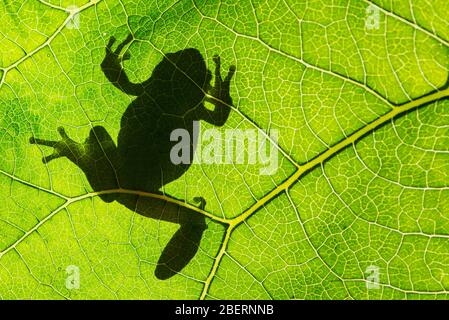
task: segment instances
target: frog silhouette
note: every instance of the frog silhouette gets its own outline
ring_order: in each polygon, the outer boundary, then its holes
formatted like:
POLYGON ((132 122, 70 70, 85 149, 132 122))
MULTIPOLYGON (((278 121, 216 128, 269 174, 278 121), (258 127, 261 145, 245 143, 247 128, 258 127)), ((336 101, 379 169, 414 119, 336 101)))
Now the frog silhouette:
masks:
MULTIPOLYGON (((204 59, 197 49, 189 48, 173 53, 165 54, 148 79, 141 83, 132 83, 121 65, 131 57, 127 52, 121 53, 134 40, 131 34, 114 51, 112 48, 116 40, 112 36, 106 47, 106 54, 101 66, 104 75, 115 87, 125 93, 136 97, 127 108, 121 119, 121 125, 116 144, 103 126, 94 126, 85 141, 81 143, 72 140, 62 127, 57 128, 62 140, 54 141, 31 137, 30 143, 54 148, 54 152, 42 159, 44 163, 63 157, 68 159, 83 171, 92 188, 104 202, 115 201, 144 216, 180 224, 180 227, 164 249, 156 266, 155 274, 158 279, 167 279, 181 271, 196 254, 203 232, 207 228, 204 216, 192 210, 177 206, 155 198, 138 196, 140 191, 162 194, 164 185, 177 179, 184 174, 192 162, 195 150, 195 141, 191 140, 190 162, 186 163, 174 164, 170 157, 170 151, 176 142, 170 140, 170 133, 179 128, 187 130, 193 136, 194 121, 203 120, 216 126, 222 126, 227 120, 231 110, 232 100, 229 93, 230 82, 236 69, 232 65, 225 78, 221 76, 220 56, 214 56, 215 70, 214 86, 211 85, 212 73, 208 70, 204 59), (134 190, 134 194, 106 191, 119 189, 134 190), (210 110, 203 105, 205 101, 211 102, 215 109, 210 110)), ((201 196, 194 199, 203 210, 207 203, 201 196)))

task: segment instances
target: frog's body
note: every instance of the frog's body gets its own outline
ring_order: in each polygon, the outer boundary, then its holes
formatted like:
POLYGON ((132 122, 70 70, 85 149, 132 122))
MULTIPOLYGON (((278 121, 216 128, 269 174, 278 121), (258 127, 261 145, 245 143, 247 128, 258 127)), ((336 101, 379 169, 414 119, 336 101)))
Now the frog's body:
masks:
MULTIPOLYGON (((223 125, 229 116, 230 108, 230 102, 229 91, 220 98, 224 98, 224 103, 219 104, 214 112, 208 111, 203 104, 205 94, 210 86, 211 76, 201 55, 196 49, 186 49, 175 53, 167 54, 154 70, 150 78, 142 84, 134 84, 130 83, 123 71, 117 74, 117 68, 106 59, 102 66, 104 72, 110 81, 126 93, 138 95, 123 114, 117 149, 112 157, 118 165, 118 183, 121 188, 158 192, 164 185, 179 178, 189 168, 188 164, 173 164, 170 158, 170 151, 174 144, 170 140, 170 134, 175 130, 181 128, 187 130, 193 137, 193 122, 200 120, 206 120, 216 125, 223 125)), ((229 90, 228 80, 223 89, 229 90)), ((193 157, 194 148, 192 144, 191 157, 193 157)), ((220 61, 216 57, 217 69, 220 61)))
MULTIPOLYGON (((216 64, 215 75, 215 87, 210 87, 211 75, 198 49, 187 49, 166 55, 154 70, 150 78, 143 83, 135 84, 130 82, 121 65, 121 61, 127 59, 118 57, 125 46, 133 39, 129 37, 119 45, 114 53, 111 48, 115 40, 112 37, 106 48, 106 56, 101 66, 104 73, 112 84, 127 94, 137 96, 124 112, 121 121, 121 126, 116 145, 104 127, 98 126, 93 128, 84 143, 78 143, 70 139, 62 128, 58 128, 62 141, 51 141, 32 138, 31 143, 53 147, 55 151, 52 155, 43 158, 44 163, 56 158, 66 157, 81 168, 95 191, 126 189, 156 193, 161 192, 164 185, 179 178, 188 169, 189 164, 174 164, 170 158, 170 151, 175 142, 170 141, 170 133, 181 128, 188 131, 192 138, 194 121, 203 120, 218 126, 225 124, 229 115, 232 102, 229 93, 229 84, 235 69, 231 68, 224 81, 220 74, 220 61, 218 57, 213 58, 216 64), (203 107, 205 99, 215 104, 215 110, 211 111, 203 107), (210 90, 210 96, 205 97, 210 90)), ((195 244, 196 249, 191 245, 181 249, 190 257, 179 261, 178 265, 171 265, 169 273, 165 260, 165 269, 155 270, 159 278, 166 278, 179 270, 193 257, 205 226, 204 217, 189 213, 180 218, 178 215, 164 215, 146 210, 138 210, 137 199, 117 193, 99 194, 103 200, 109 202, 116 200, 129 208, 147 216, 179 223, 181 227, 170 243, 176 246, 189 232, 191 243, 195 244), (185 236, 180 238, 179 232, 185 236)), ((167 253, 173 251, 169 244, 159 259, 168 259, 167 253)), ((190 154, 193 159, 194 146, 192 144, 190 154)), ((204 208, 205 202, 203 198, 201 202, 204 208)))

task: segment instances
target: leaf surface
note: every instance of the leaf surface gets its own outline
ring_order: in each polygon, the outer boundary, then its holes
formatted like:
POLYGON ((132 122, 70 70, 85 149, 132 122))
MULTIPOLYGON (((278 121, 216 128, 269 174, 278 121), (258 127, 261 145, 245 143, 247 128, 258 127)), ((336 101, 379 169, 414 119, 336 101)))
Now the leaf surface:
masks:
MULTIPOLYGON (((1 3, 0 57, 0 297, 4 299, 284 299, 447 298, 449 286, 449 99, 448 79, 449 57, 448 1, 330 1, 162 1, 94 0, 88 1, 28 0, 19 2, 5 1, 1 3), (49 150, 29 144, 30 136, 58 140, 56 128, 63 126, 74 141, 84 141, 94 126, 103 125, 115 141, 119 133, 121 117, 134 98, 119 91, 103 76, 100 66, 110 36, 122 40, 130 33, 134 35, 125 69, 133 83, 146 80, 165 54, 188 48, 198 48, 211 69, 214 54, 220 54, 224 71, 234 64, 237 69, 230 91, 234 103, 229 120, 218 130, 249 129, 261 133, 277 130, 278 169, 274 175, 259 175, 260 165, 234 164, 193 164, 181 178, 164 186, 164 197, 139 190, 118 190, 126 195, 138 193, 142 199, 158 197, 169 205, 196 208, 195 197, 202 196, 208 204, 197 212, 208 218, 197 254, 181 272, 167 280, 156 279, 154 272, 160 255, 178 228, 177 224, 147 218, 119 204, 103 202, 78 166, 62 158, 43 165, 41 159, 49 150), (67 267, 74 265, 80 269, 80 287, 74 291, 66 287, 67 267), (369 289, 366 270, 375 265, 379 270, 379 289, 369 289), (366 28, 367 7, 379 13, 379 28, 366 28)), ((202 123, 202 130, 214 127, 208 123, 202 123)))

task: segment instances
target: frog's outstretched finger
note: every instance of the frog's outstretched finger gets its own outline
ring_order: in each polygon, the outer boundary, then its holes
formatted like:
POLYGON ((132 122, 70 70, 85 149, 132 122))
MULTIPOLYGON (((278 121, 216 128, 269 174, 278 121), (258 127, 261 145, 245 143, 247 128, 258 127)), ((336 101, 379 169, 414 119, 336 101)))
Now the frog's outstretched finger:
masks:
POLYGON ((42 160, 43 163, 48 163, 53 160, 59 158, 63 157, 62 156, 59 152, 54 152, 53 154, 46 156, 43 157, 42 160))
POLYGON ((112 46, 115 42, 116 41, 115 37, 111 36, 109 40, 107 45, 106 46, 106 53, 108 54, 112 53, 112 46))
POLYGON ((30 144, 43 145, 43 146, 54 147, 57 143, 56 141, 41 139, 33 137, 32 136, 29 140, 30 144))
POLYGON ((115 54, 118 55, 120 54, 125 46, 133 41, 134 38, 132 34, 129 34, 125 40, 117 46, 116 51, 115 49, 115 54))
POLYGON ((214 55, 213 60, 215 64, 215 84, 216 86, 220 84, 221 84, 222 80, 221 73, 221 61, 220 56, 216 55, 214 55))
POLYGON ((234 74, 235 74, 236 68, 233 64, 232 66, 230 66, 228 73, 224 81, 223 82, 227 84, 228 86, 230 82, 234 74))
POLYGON ((64 128, 62 127, 58 127, 57 130, 63 140, 71 140, 67 134, 64 128))

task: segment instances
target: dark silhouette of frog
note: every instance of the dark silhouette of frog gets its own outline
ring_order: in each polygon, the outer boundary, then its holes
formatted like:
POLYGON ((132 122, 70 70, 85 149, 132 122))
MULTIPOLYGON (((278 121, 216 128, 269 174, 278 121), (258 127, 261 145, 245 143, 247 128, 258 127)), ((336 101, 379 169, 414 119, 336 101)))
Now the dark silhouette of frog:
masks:
MULTIPOLYGON (((192 161, 175 165, 170 158, 170 151, 176 142, 170 140, 170 134, 176 129, 182 128, 188 131, 192 138, 194 121, 203 120, 220 127, 228 118, 232 102, 229 92, 230 82, 236 67, 231 67, 224 80, 220 73, 220 58, 214 55, 215 71, 215 84, 211 86, 212 75, 199 51, 192 48, 166 54, 160 63, 155 67, 150 78, 142 83, 131 83, 122 67, 122 62, 130 58, 129 54, 121 54, 124 48, 134 40, 130 34, 127 39, 112 50, 115 39, 112 37, 106 47, 106 55, 101 65, 104 74, 113 85, 125 93, 137 97, 128 107, 122 117, 117 146, 102 125, 93 127, 84 143, 77 143, 68 136, 62 127, 57 128, 62 140, 58 141, 45 140, 32 137, 30 143, 54 148, 54 153, 43 158, 43 162, 47 163, 57 158, 66 157, 83 171, 94 191, 121 189, 161 193, 164 185, 181 177, 192 161), (204 105, 204 101, 210 101, 214 106, 214 110, 207 109, 204 105)), ((157 265, 155 273, 159 279, 166 279, 181 271, 195 255, 206 225, 204 216, 186 208, 170 205, 161 200, 116 192, 112 193, 100 194, 101 199, 107 202, 117 201, 133 211, 148 217, 179 223, 180 227, 163 251, 157 265)), ((197 196, 196 200, 202 209, 207 204, 203 198, 197 196)), ((191 138, 190 160, 193 160, 195 145, 191 138)))

